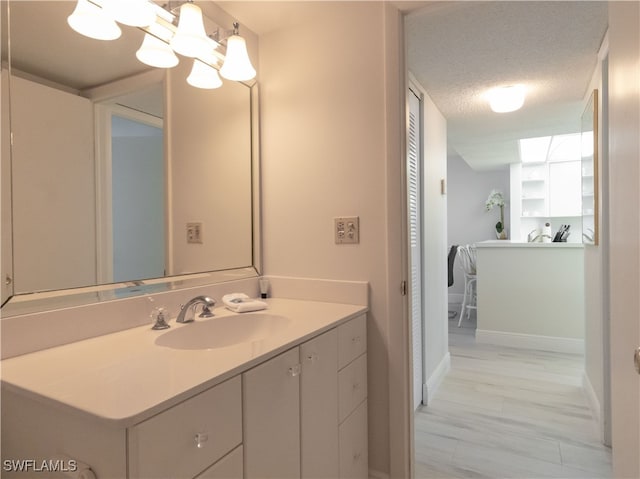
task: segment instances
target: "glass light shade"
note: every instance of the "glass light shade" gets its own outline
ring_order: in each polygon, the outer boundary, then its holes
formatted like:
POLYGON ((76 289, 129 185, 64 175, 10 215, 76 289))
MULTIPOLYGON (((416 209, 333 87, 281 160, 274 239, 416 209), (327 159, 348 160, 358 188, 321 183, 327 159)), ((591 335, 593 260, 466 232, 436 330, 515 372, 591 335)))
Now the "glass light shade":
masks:
POLYGON ((154 6, 147 0, 103 0, 103 9, 115 20, 123 24, 136 27, 145 27, 150 25, 155 22, 156 15, 154 6))
POLYGON ((100 7, 86 0, 78 0, 75 8, 73 12, 67 19, 68 24, 72 29, 81 34, 88 37, 100 40, 113 40, 119 38, 121 34, 121 30, 114 20, 107 15, 100 7))
POLYGON ((525 89, 523 85, 514 85, 510 86, 493 89, 488 93, 490 107, 494 112, 501 113, 516 111, 523 106, 525 97, 525 89))
POLYGON ((176 33, 171 40, 170 44, 174 51, 182 55, 193 58, 206 55, 210 47, 210 44, 204 28, 202 13, 201 9, 197 6, 191 3, 185 3, 180 8, 179 21, 176 33))
POLYGON ((147 33, 144 38, 143 43, 136 53, 136 57, 143 63, 153 67, 162 68, 168 68, 175 67, 180 61, 168 44, 147 33))
POLYGON ((248 54, 246 46, 246 41, 240 35, 232 35, 227 40, 226 58, 219 73, 225 78, 234 81, 246 81, 255 77, 256 72, 251 63, 248 54))
POLYGON ((193 65, 191 72, 187 79, 187 82, 194 87, 205 89, 214 89, 219 87, 223 84, 216 69, 204 63, 199 60, 195 59, 193 65))

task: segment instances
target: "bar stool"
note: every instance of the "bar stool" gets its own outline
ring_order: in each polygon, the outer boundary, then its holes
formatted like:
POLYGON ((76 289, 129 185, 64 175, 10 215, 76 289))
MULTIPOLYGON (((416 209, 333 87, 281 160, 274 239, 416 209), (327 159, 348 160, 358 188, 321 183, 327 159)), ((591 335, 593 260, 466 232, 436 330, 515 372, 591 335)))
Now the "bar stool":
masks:
POLYGON ((470 309, 477 309, 476 299, 476 250, 474 245, 462 245, 458 247, 458 254, 464 275, 464 292, 458 325, 459 328, 464 314, 466 311, 467 319, 470 319, 470 309))

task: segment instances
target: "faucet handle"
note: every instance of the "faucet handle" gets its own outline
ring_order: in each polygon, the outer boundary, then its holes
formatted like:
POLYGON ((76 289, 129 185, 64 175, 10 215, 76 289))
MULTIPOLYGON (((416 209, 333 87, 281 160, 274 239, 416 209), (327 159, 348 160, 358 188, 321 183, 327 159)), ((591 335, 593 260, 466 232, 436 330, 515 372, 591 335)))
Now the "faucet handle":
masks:
POLYGON ((201 313, 199 315, 200 318, 209 318, 214 316, 213 312, 211 312, 210 307, 207 305, 203 305, 201 313))
POLYGON ((153 330, 161 330, 169 328, 169 324, 167 324, 166 319, 169 313, 165 307, 157 307, 152 310, 150 317, 156 321, 152 327, 153 330))

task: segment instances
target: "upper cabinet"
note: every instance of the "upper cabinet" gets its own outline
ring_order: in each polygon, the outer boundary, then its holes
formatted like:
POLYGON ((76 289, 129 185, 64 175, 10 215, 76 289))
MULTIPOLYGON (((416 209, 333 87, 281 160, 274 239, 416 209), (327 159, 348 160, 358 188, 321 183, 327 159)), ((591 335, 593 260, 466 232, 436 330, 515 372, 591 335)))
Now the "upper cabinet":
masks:
POLYGON ((526 241, 531 238, 539 238, 544 224, 549 223, 554 231, 562 224, 570 224, 572 233, 571 241, 581 241, 578 237, 581 229, 583 202, 583 179, 580 152, 580 133, 574 134, 525 139, 520 140, 520 156, 523 163, 511 164, 511 239, 526 241))

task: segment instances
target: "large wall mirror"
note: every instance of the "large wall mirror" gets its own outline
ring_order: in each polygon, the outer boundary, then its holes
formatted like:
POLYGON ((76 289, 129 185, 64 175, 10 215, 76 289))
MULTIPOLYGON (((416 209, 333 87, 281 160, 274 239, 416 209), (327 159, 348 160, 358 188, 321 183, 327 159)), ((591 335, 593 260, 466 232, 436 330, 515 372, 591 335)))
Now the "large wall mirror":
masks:
POLYGON ((76 2, 1 0, 4 24, 2 82, 2 176, 3 316, 144 293, 258 274, 256 129, 257 85, 226 81, 220 89, 206 90, 191 87, 186 81, 193 60, 181 57, 179 66, 166 70, 154 69, 137 61, 135 54, 143 39, 143 31, 125 26, 121 38, 107 42, 86 38, 71 30, 66 21, 76 2))

